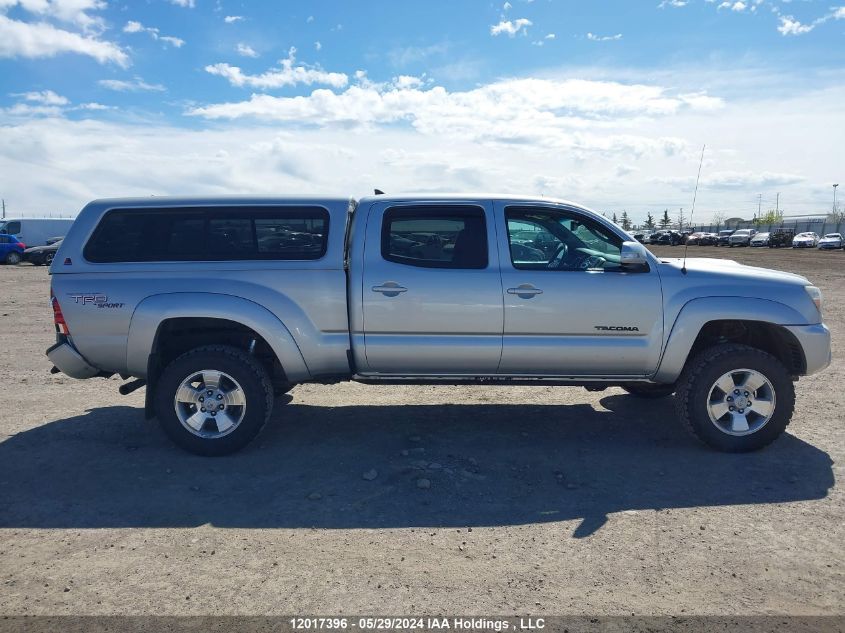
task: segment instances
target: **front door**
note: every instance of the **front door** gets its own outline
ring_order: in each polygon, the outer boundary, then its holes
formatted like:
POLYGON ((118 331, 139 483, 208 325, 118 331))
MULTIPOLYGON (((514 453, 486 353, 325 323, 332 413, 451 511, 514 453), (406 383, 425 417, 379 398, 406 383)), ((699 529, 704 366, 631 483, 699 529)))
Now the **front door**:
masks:
POLYGON ((619 262, 622 239, 589 215, 565 207, 497 202, 495 210, 498 224, 505 316, 502 358, 499 371, 504 374, 550 375, 565 377, 594 376, 644 376, 656 371, 662 342, 663 324, 662 294, 658 271, 646 267, 637 271, 623 269, 619 262))
POLYGON ((491 205, 488 201, 475 203, 376 203, 369 210, 364 253, 362 298, 365 354, 368 374, 417 375, 472 375, 495 374, 501 355, 503 319, 502 290, 491 205))

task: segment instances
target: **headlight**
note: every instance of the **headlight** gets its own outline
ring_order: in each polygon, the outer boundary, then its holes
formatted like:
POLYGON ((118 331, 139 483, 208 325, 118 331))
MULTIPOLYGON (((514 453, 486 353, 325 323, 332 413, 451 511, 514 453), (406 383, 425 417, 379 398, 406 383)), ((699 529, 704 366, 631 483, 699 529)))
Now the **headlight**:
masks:
POLYGON ((805 289, 809 296, 816 306, 821 314, 822 308, 822 294, 819 288, 812 286, 806 286, 805 289))

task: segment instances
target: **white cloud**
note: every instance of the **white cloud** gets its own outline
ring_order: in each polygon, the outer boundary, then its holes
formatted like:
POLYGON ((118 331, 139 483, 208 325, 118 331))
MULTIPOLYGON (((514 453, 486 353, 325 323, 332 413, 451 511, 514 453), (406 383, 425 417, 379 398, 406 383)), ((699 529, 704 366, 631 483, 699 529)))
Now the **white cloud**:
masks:
POLYGON ((618 33, 613 35, 601 36, 588 32, 586 36, 588 40, 595 41, 614 41, 622 39, 622 34, 618 33))
POLYGON ((811 31, 815 28, 815 24, 804 24, 790 16, 779 16, 780 23, 781 23, 777 30, 784 36, 791 35, 799 35, 807 33, 811 31))
POLYGON ((175 47, 179 48, 184 45, 185 41, 180 38, 172 36, 160 36, 158 39, 175 47))
POLYGON ((22 97, 26 101, 37 103, 44 105, 61 106, 67 105, 69 101, 66 97, 59 95, 51 90, 46 90, 42 91, 34 91, 16 94, 12 96, 22 97))
MULTIPOLYGON (((210 195, 309 191, 330 194, 363 195, 374 185, 390 191, 487 190, 566 197, 602 210, 628 210, 636 221, 663 209, 690 205, 702 139, 709 144, 696 215, 708 219, 716 208, 749 218, 756 209, 756 193, 779 193, 789 215, 829 209, 830 183, 836 181, 845 134, 840 118, 845 89, 841 73, 823 80, 786 74, 782 68, 753 69, 754 85, 747 85, 748 71, 683 68, 661 73, 660 85, 648 84, 634 71, 584 69, 584 76, 621 74, 641 83, 602 82, 556 78, 500 81, 457 94, 441 89, 397 91, 395 80, 378 88, 371 82, 354 101, 343 92, 338 103, 320 106, 322 94, 306 96, 295 103, 305 117, 280 119, 273 126, 238 118, 206 127, 201 120, 184 127, 163 125, 158 117, 134 122, 93 120, 96 111, 78 111, 84 121, 63 118, 59 107, 24 100, 24 104, 41 112, 0 112, 0 171, 22 210, 35 213, 48 209, 75 211, 93 197, 108 196, 197 193, 210 195), (737 97, 723 102, 682 87, 710 83, 714 76, 737 97), (319 107, 332 114, 321 124, 319 107), (791 86, 769 98, 772 87, 791 86), (736 96, 735 87, 745 85, 746 91, 736 96), (344 121, 342 107, 351 108, 344 121), (376 108, 370 119, 366 106, 376 108), (391 117, 396 106, 401 119, 391 117)), ((273 99, 266 105, 274 116, 279 104, 273 99)))
POLYGON ((159 29, 154 27, 147 27, 137 21, 131 20, 126 23, 123 29, 123 32, 128 33, 147 33, 155 40, 160 40, 173 46, 179 48, 184 45, 185 41, 180 38, 172 36, 161 35, 159 29))
POLYGON ((246 57, 255 58, 259 57, 259 55, 250 45, 243 43, 237 43, 236 50, 239 55, 246 57))
POLYGON ((322 45, 320 41, 315 41, 314 43, 315 49, 316 51, 320 51, 322 49, 322 45))
POLYGON ((778 15, 780 23, 778 30, 783 36, 796 35, 802 35, 808 33, 817 27, 831 20, 836 20, 845 19, 845 5, 838 7, 831 7, 830 12, 814 20, 810 23, 802 23, 791 15, 778 15))
POLYGON ((181 7, 188 8, 195 8, 195 0, 168 0, 173 4, 181 7))
POLYGON ((662 9, 668 6, 676 8, 680 8, 685 6, 688 4, 688 0, 662 0, 658 6, 658 8, 662 9))
POLYGON ((505 34, 509 37, 513 37, 522 31, 523 34, 527 33, 527 27, 534 25, 531 20, 524 18, 520 18, 515 20, 501 20, 498 24, 490 26, 490 32, 492 36, 497 36, 501 34, 505 34))
POLYGON ((245 17, 238 15, 232 15, 228 16, 224 16, 224 22, 228 24, 237 23, 235 22, 243 21, 245 17))
POLYGON ((682 140, 659 135, 649 138, 637 132, 635 123, 648 118, 671 116, 687 110, 706 112, 722 107, 722 100, 700 93, 674 93, 658 86, 630 85, 607 81, 532 79, 509 79, 464 92, 450 92, 438 86, 425 90, 422 77, 401 76, 386 84, 370 82, 364 72, 358 72, 358 83, 339 93, 320 88, 307 96, 287 97, 254 94, 246 101, 214 104, 192 108, 188 114, 209 119, 257 119, 280 122, 295 127, 304 126, 367 128, 406 123, 423 135, 471 141, 563 148, 587 152, 614 152, 623 149, 632 155, 676 153, 685 146, 682 140), (616 126, 616 133, 606 133, 609 125, 616 126))
POLYGON ((106 2, 102 0, 0 0, 0 11, 6 11, 17 6, 30 13, 43 18, 49 18, 75 25, 86 31, 103 31, 104 23, 101 17, 90 15, 90 11, 97 11, 106 8, 106 2))
POLYGON ((166 89, 163 85, 157 84, 150 84, 146 82, 139 77, 136 77, 131 80, 123 80, 109 79, 99 80, 98 84, 111 90, 123 92, 165 91, 166 89))
POLYGON ((507 1, 503 4, 502 10, 505 11, 507 11, 511 9, 512 7, 511 3, 507 1))
POLYGON ((314 21, 314 17, 315 16, 311 15, 306 19, 306 23, 313 23, 314 21))
POLYGON ((81 34, 58 28, 46 22, 30 23, 11 19, 0 13, 0 57, 13 58, 19 57, 32 58, 52 57, 64 53, 73 53, 88 56, 101 63, 115 63, 123 67, 129 66, 129 57, 120 47, 113 43, 99 39, 95 36, 81 34))
POLYGON ((232 85, 240 87, 246 86, 254 88, 267 89, 303 84, 307 85, 318 84, 328 85, 340 89, 348 84, 347 74, 325 71, 318 67, 311 67, 303 65, 295 65, 296 48, 291 48, 287 58, 280 60, 281 68, 269 70, 259 75, 252 75, 246 74, 238 67, 225 63, 219 63, 206 66, 205 70, 211 74, 226 78, 232 85))

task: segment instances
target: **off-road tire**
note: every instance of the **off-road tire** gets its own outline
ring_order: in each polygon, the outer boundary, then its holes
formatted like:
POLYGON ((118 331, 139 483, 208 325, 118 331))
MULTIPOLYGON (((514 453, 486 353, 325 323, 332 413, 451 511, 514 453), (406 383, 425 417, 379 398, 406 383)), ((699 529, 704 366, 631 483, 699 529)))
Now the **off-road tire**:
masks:
POLYGON ((676 388, 676 384, 663 384, 641 383, 634 382, 621 384, 621 387, 629 394, 638 398, 651 399, 657 399, 667 397, 673 394, 676 388))
POLYGON ((716 450, 735 453, 755 451, 769 445, 784 432, 793 415, 795 399, 794 386, 789 371, 777 358, 761 350, 741 344, 722 344, 704 350, 688 361, 683 373, 677 384, 676 397, 676 408, 678 416, 688 431, 696 438, 716 450), (725 373, 741 368, 755 370, 765 376, 771 383, 774 389, 776 403, 772 416, 767 423, 754 433, 740 436, 730 435, 720 430, 710 419, 707 409, 708 398, 715 381, 725 373))
POLYGON ((210 345, 193 349, 178 357, 166 366, 156 385, 155 406, 156 415, 165 433, 180 447, 194 454, 205 456, 220 456, 234 453, 248 444, 259 434, 271 415, 273 404, 273 387, 266 370, 255 358, 238 348, 221 345, 210 345), (174 397, 180 385, 190 374, 205 369, 213 369, 228 374, 239 383, 245 394, 246 412, 236 429, 227 435, 215 438, 204 438, 193 434, 181 424, 174 407, 174 397))

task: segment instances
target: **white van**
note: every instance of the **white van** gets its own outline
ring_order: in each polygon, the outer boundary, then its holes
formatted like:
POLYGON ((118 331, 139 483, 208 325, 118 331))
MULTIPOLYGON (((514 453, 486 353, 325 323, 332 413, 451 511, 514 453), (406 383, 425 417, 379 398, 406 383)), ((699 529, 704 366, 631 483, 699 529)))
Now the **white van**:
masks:
POLYGON ((64 237, 75 220, 68 218, 7 218, 0 221, 0 234, 14 235, 28 247, 46 245, 49 238, 64 237))

